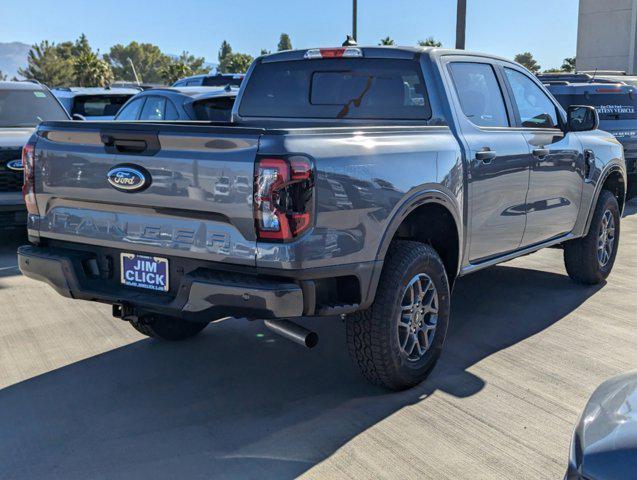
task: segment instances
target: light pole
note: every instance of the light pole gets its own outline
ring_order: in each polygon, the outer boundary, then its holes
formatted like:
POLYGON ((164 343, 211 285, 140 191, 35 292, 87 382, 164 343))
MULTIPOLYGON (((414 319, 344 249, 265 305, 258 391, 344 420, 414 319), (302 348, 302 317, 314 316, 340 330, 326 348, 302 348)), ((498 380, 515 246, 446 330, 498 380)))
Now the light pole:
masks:
POLYGON ((353 0, 352 24, 352 37, 356 42, 357 40, 357 0, 353 0))
POLYGON ((457 13, 456 36, 456 49, 465 49, 465 43, 466 21, 466 0, 458 0, 457 5, 457 13))
POLYGON ((136 71, 134 64, 131 58, 129 57, 128 56, 127 60, 131 67, 136 81, 137 85, 140 85, 141 83, 136 71))

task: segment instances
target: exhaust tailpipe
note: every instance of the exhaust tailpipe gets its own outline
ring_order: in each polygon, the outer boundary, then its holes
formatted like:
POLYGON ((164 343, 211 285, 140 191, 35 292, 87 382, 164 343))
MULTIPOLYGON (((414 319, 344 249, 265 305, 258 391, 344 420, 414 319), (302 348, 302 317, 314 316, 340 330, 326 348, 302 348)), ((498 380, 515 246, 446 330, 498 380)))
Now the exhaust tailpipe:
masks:
POLYGON ((311 349, 317 345, 318 341, 318 334, 303 327, 289 320, 283 319, 278 319, 276 320, 264 320, 264 324, 272 331, 277 334, 294 342, 311 349))

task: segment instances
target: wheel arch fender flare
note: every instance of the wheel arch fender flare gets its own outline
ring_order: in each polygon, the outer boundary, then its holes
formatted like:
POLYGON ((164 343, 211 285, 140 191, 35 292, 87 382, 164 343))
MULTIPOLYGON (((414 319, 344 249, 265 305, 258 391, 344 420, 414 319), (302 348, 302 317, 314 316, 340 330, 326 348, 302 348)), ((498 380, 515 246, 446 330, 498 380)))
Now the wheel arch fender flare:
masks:
POLYGON ((452 216, 458 236, 458 270, 456 276, 459 272, 463 257, 462 255, 464 246, 464 233, 461 210, 457 201, 452 194, 448 193, 441 189, 435 188, 428 188, 414 193, 405 198, 395 209, 393 214, 381 239, 376 256, 376 264, 379 266, 376 268, 370 283, 367 298, 363 303, 364 308, 370 305, 373 301, 381 274, 383 262, 392 240, 402 223, 413 211, 422 206, 429 204, 436 204, 441 206, 447 210, 452 216))
MULTIPOLYGON (((590 229, 596 206, 600 195, 604 185, 610 176, 615 173, 619 173, 623 179, 624 185, 624 196, 627 192, 627 178, 625 170, 618 164, 615 163, 610 165, 600 174, 599 179, 596 185, 592 203, 590 205, 584 230, 583 236, 587 235, 590 229)), ((625 198, 622 206, 620 204, 620 215, 623 214, 623 205, 625 205, 625 198)))

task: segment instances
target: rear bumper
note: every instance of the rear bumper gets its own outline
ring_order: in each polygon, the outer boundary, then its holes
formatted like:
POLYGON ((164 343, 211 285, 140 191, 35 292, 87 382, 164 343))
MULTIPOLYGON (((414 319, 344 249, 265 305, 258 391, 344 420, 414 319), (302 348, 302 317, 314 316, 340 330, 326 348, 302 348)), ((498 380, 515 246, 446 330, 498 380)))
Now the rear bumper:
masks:
MULTIPOLYGON (((315 272, 314 277, 311 271, 283 271, 259 273, 254 269, 228 267, 224 270, 209 268, 204 264, 198 263, 195 268, 182 267, 175 258, 171 268, 172 282, 171 291, 167 293, 156 293, 122 285, 117 281, 118 273, 112 259, 109 273, 105 271, 105 257, 86 250, 27 245, 18 248, 18 266, 25 276, 47 283, 65 297, 101 302, 116 306, 113 312, 128 312, 132 315, 155 314, 168 315, 194 321, 208 321, 227 316, 255 318, 292 318, 307 315, 330 315, 349 312, 361 308, 360 302, 344 305, 317 306, 317 296, 321 296, 321 278, 331 278, 338 275, 337 270, 315 272)), ((363 283, 367 285, 376 270, 370 266, 363 268, 359 267, 358 273, 365 278, 363 283)))

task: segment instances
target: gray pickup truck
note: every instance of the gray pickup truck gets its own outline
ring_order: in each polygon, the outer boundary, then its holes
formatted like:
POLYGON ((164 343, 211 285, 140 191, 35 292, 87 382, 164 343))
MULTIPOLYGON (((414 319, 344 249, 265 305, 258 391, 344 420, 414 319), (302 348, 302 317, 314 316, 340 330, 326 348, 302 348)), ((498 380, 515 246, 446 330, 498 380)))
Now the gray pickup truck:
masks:
POLYGON ((114 314, 148 336, 175 341, 195 335, 211 321, 228 316, 264 319, 273 331, 311 346, 317 336, 292 321, 303 316, 340 316, 346 319, 347 345, 355 362, 370 381, 394 390, 412 387, 427 377, 441 354, 450 316, 450 294, 456 278, 546 247, 563 247, 567 272, 577 283, 601 283, 611 271, 616 256, 625 197, 626 169, 621 146, 613 136, 600 130, 594 108, 573 106, 566 113, 538 80, 523 67, 501 58, 461 51, 421 48, 346 47, 281 52, 256 59, 240 89, 230 123, 176 122, 148 123, 44 122, 23 150, 29 245, 19 248, 19 265, 24 275, 47 282, 63 296, 112 304, 114 314), (189 184, 172 194, 153 184, 153 171, 178 171, 189 184))

